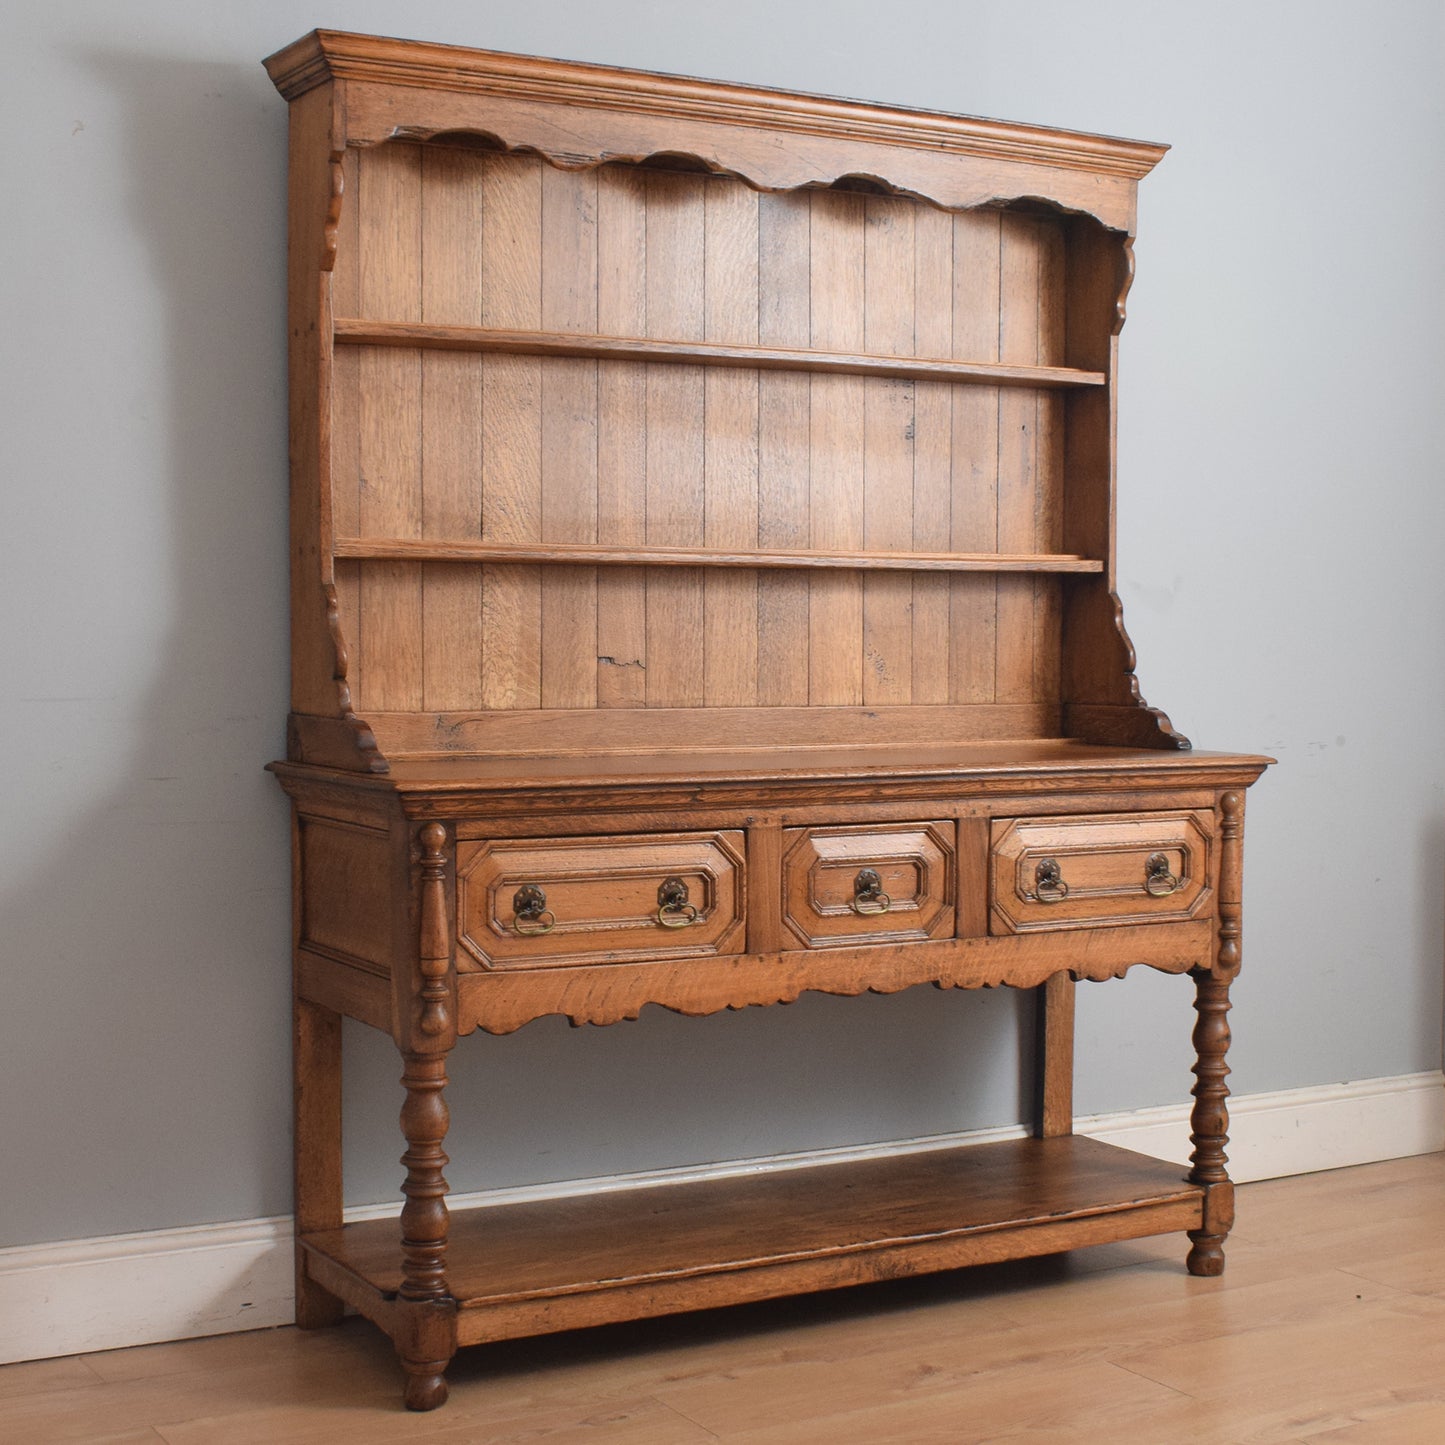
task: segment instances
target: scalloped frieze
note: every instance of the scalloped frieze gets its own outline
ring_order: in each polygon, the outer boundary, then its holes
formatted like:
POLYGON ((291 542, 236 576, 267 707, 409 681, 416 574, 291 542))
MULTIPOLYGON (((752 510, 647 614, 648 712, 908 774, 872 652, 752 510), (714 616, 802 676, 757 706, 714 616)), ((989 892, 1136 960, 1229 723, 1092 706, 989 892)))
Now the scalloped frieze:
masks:
POLYGON ((566 979, 528 977, 514 970, 505 977, 471 973, 457 980, 461 992, 459 1032, 511 1033, 535 1018, 559 1013, 575 1025, 608 1025, 637 1018, 648 1003, 689 1017, 794 1002, 808 991, 852 998, 866 993, 889 995, 926 982, 941 988, 1035 987, 1063 969, 1077 980, 1104 981, 1143 965, 1171 974, 1185 973, 1210 957, 1215 925, 1209 919, 1140 929, 1079 929, 1053 938, 1027 937, 949 940, 926 944, 827 950, 826 962, 793 953, 646 965, 578 968, 566 979))

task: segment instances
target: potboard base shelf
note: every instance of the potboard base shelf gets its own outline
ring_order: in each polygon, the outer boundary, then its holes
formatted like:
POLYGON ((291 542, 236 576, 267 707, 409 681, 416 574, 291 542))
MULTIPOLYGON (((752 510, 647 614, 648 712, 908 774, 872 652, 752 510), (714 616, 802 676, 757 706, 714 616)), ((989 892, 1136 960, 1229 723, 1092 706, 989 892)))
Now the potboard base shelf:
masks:
MULTIPOLYGON (((446 1268, 459 1346, 767 1298, 1048 1253, 1093 1244, 1200 1227, 1204 1190, 1184 1180, 1182 1168, 1078 1136, 1001 1142, 719 1180, 458 1211, 451 1219, 446 1268)), ((386 1218, 308 1234, 302 1240, 309 1277, 394 1334, 393 1316, 402 1314, 400 1223, 386 1218)))

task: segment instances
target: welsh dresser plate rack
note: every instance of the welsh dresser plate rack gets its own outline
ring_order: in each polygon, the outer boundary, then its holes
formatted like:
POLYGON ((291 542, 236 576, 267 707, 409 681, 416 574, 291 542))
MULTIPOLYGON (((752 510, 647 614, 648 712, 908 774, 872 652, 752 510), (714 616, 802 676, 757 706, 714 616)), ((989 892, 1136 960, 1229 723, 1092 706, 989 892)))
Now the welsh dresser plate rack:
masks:
POLYGON ((396 1342, 410 1408, 439 1406, 458 1346, 1183 1230, 1191 1273, 1218 1274, 1233 1207, 1225 1161, 1229 984, 1239 968, 1243 796, 1269 759, 1196 751, 1140 698, 1115 588, 1114 441, 1118 337, 1131 275, 1136 188, 1165 148, 1071 132, 474 50, 317 30, 265 62, 290 109, 289 296, 293 678, 287 761, 271 765, 293 802, 297 1323, 317 1328, 354 1307, 396 1342), (510 1032, 545 1014, 611 1025, 653 1003, 691 1016, 825 993, 889 992, 920 984, 1035 989, 1039 1022, 1033 1138, 885 1160, 450 1214, 445 1206, 446 1060, 460 1035, 510 1032), (1073 987, 1141 965, 1195 982, 1193 1157, 1188 1171, 1072 1135, 1073 987), (391 1033, 403 1060, 404 1203, 399 1220, 344 1223, 340 1159, 342 1016, 391 1033))

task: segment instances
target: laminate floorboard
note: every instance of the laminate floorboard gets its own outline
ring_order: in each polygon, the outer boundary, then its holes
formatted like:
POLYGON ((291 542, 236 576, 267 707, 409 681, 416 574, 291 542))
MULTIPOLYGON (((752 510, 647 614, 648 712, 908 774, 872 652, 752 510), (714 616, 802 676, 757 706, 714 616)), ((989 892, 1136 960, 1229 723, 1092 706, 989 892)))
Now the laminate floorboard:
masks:
POLYGON ((1183 1272, 1184 1240, 1170 1236, 913 1280, 465 1350, 452 1365, 450 1404, 429 1416, 404 1413, 390 1344, 362 1320, 310 1334, 283 1328, 0 1368, 0 1441, 29 1445, 63 1442, 168 1445, 365 1445, 386 1441, 634 1445, 824 1445, 971 1445, 998 1441, 1048 1445, 1425 1445, 1445 1435, 1445 1153, 1244 1186, 1223 1279, 1193 1279, 1183 1272))

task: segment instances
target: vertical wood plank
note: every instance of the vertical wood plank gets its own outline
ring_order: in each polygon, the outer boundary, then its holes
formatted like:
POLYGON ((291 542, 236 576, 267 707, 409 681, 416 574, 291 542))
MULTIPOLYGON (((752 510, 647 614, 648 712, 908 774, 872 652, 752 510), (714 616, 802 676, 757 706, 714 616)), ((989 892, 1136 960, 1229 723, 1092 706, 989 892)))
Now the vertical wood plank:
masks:
MULTIPOLYGON (((864 508, 865 382, 862 378, 814 375, 810 379, 810 546, 820 549, 856 549, 864 543, 864 508)), ((810 259, 811 345, 838 352, 862 350, 864 326, 864 200, 854 193, 811 191, 810 259)), ((810 578, 809 700, 812 705, 857 705, 863 702, 863 628, 862 579, 859 573, 818 574, 810 578)))
MULTIPOLYGON (((662 545, 698 545, 704 541, 704 367, 654 363, 647 368, 647 542, 662 545)), ((652 173, 647 176, 647 335, 676 340, 701 340, 705 324, 703 284, 704 230, 704 180, 696 175, 652 173)), ((701 569, 650 568, 647 580, 647 705, 693 707, 704 702, 703 582, 701 569)))
MULTIPOLYGON (((998 387, 952 385, 952 466, 951 547, 959 552, 997 550, 998 387)), ((989 361, 998 360, 1000 219, 997 212, 962 213, 953 218, 953 254, 952 355, 957 359, 989 361)), ((950 579, 950 700, 961 704, 994 701, 997 642, 997 581, 987 574, 960 574, 950 579)))
MULTIPOLYGON (((422 352, 422 440, 423 536, 464 538, 480 536, 482 505, 482 372, 479 358, 458 353, 422 352)), ((481 191, 479 158, 466 151, 427 146, 422 153, 422 320, 442 324, 479 324, 481 320, 481 191)), ((482 576, 478 567, 432 563, 423 565, 423 706, 429 710, 464 710, 479 707, 482 695, 482 576)))
MULTIPOLYGON (((332 513, 335 535, 359 535, 361 531, 360 488, 360 384, 361 348, 332 347, 332 513)), ((360 207, 359 152, 348 147, 343 159, 343 202, 338 228, 336 261, 332 279, 333 314, 360 316, 360 207)), ((361 563, 344 560, 335 563, 335 583, 342 631, 348 647, 348 678, 355 707, 364 695, 365 654, 361 643, 359 603, 361 563)))
MULTIPOLYGON (((1065 398, 1062 393, 1041 388, 1036 394, 1037 416, 1036 472, 1038 493, 1034 549, 1043 552, 1062 552, 1064 524, 1064 414, 1065 398)), ((1066 347, 1066 254, 1062 225, 1055 221, 1040 221, 1039 226, 1039 326, 1037 357, 1041 365, 1062 365, 1066 347)), ((1062 583, 1058 577, 1039 576, 1034 579, 1034 667, 1033 696, 1040 701, 1058 701, 1061 696, 1062 650, 1062 583)))
MULTIPOLYGON (((411 538, 422 533, 421 440, 421 357, 417 352, 368 347, 360 359, 361 398, 359 407, 360 523, 363 534, 411 538)), ((399 320, 421 319, 421 156, 417 145, 387 144, 362 155, 358 191, 361 310, 367 316, 399 320)), ((359 603, 359 645, 365 653, 363 706, 383 710, 415 710, 422 705, 422 610, 421 567, 414 563, 372 561, 361 567, 359 603)))
MULTIPOLYGON (((712 367, 705 374, 705 542, 708 546, 749 548, 758 545, 758 459, 759 385, 758 372, 712 367)), ((758 193, 732 178, 714 177, 705 185, 705 338, 711 341, 757 345, 759 320, 758 193)), ((752 706, 757 704, 758 638, 757 572, 716 568, 704 574, 705 702, 710 706, 752 706)))
MULTIPOLYGON (((598 368, 598 541, 619 544, 640 544, 646 541, 646 474, 647 372, 644 364, 624 362, 598 368)), ((646 335, 646 224, 645 177, 631 167, 606 167, 598 169, 598 330, 605 335, 638 336, 646 335)), ((597 702, 599 707, 643 707, 646 701, 646 570, 608 567, 597 572, 597 702)))
MULTIPOLYGON (((598 363, 590 360, 552 358, 541 361, 542 413, 541 458, 542 540, 552 542, 596 542, 597 533, 597 415, 598 363)), ((595 172, 562 171, 548 165, 542 168, 542 253, 541 322, 547 331, 597 333, 597 181, 595 172)), ((596 568, 565 567, 545 569, 541 581, 541 705, 545 708, 590 708, 597 704, 597 615, 596 568)))
MULTIPOLYGON (((810 545, 809 508, 810 378, 803 374, 764 371, 760 377, 759 471, 759 546, 774 548, 805 548, 810 545)), ((808 193, 759 196, 759 343, 804 348, 810 344, 809 269, 811 203, 808 193)), ((809 664, 809 581, 806 574, 767 570, 758 577, 758 702, 765 706, 805 705, 808 701, 809 664)))
MULTIPOLYGON (((538 358, 487 354, 483 359, 483 538, 489 541, 534 542, 541 538, 541 372, 538 358)), ((482 180, 483 232, 483 325, 537 330, 541 323, 541 160, 530 156, 490 155, 485 157, 482 180)), ((484 649, 482 687, 485 708, 524 709, 540 707, 541 605, 540 570, 534 566, 488 564, 483 570, 484 649)))
MULTIPOLYGON (((1002 388, 999 393, 999 503, 997 545, 1002 552, 1029 552, 1036 545, 1038 500, 1037 459, 1038 396, 1035 391, 1022 388, 1002 388)), ((1001 217, 999 358, 1006 363, 1033 364, 1038 357, 1040 256, 1038 224, 1033 218, 1006 213, 1001 217)), ((1027 576, 1000 577, 998 587, 998 654, 995 695, 999 702, 1024 702, 1033 698, 1035 670, 1034 579, 1027 576)))
MULTIPOLYGON (((917 551, 946 552, 952 544, 952 387, 945 383, 921 382, 915 384, 913 461, 912 546, 917 551)), ((918 355, 933 359, 952 356, 953 217, 931 206, 919 204, 915 216, 915 346, 918 355)), ((951 580, 947 574, 918 573, 912 578, 912 702, 939 705, 950 700, 949 681, 951 580)))
MULTIPOLYGON (((913 544, 914 384, 875 377, 864 382, 864 546, 870 550, 907 551, 913 544)), ((871 354, 914 355, 914 203, 894 197, 867 197, 864 208, 864 345, 871 354)), ((906 574, 873 573, 863 575, 863 699, 866 704, 906 704, 911 700, 913 669, 912 605, 914 580, 906 574)))

